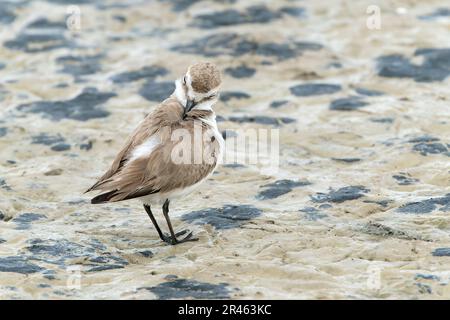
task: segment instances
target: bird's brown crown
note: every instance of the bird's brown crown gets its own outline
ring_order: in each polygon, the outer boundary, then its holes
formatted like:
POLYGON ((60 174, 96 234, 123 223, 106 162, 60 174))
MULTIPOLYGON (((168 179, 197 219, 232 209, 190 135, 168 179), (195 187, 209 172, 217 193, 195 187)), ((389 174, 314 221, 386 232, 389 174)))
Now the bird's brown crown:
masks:
POLYGON ((197 92, 202 93, 206 93, 219 86, 221 82, 221 75, 219 70, 214 64, 207 62, 200 62, 202 63, 197 63, 189 67, 189 73, 191 77, 191 84, 193 89, 197 92))

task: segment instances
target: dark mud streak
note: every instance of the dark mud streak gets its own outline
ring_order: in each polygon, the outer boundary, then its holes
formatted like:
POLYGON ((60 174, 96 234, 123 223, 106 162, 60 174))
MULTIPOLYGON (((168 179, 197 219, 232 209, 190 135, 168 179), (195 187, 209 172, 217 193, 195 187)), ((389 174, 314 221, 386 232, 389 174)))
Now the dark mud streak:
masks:
POLYGON ((277 126, 285 124, 289 124, 295 122, 296 122, 296 120, 292 118, 284 117, 280 118, 276 118, 267 116, 232 116, 227 119, 230 121, 240 123, 254 123, 266 125, 272 125, 277 126))
POLYGON ((45 0, 48 2, 64 5, 81 4, 86 4, 101 3, 101 0, 45 0))
POLYGON ((243 24, 268 23, 281 17, 280 12, 273 12, 263 5, 257 5, 246 8, 244 11, 240 11, 233 9, 229 9, 221 11, 217 11, 212 13, 198 15, 193 18, 192 26, 208 29, 243 24))
POLYGON ((40 133, 39 135, 33 136, 32 137, 32 144, 40 144, 49 146, 54 144, 61 143, 65 142, 65 140, 60 134, 56 135, 51 135, 44 133, 40 133))
POLYGON ((112 92, 100 92, 94 88, 86 88, 77 96, 69 100, 51 101, 40 101, 18 106, 17 109, 24 112, 37 113, 42 114, 44 118, 47 118, 53 121, 59 121, 63 119, 70 119, 80 121, 86 121, 91 119, 107 117, 110 113, 99 106, 105 103, 111 98, 116 96, 116 94, 112 92))
POLYGON ((245 166, 245 165, 237 163, 233 163, 231 164, 226 164, 222 165, 222 167, 236 169, 244 168, 245 166))
POLYGON ((94 266, 88 270, 90 272, 121 268, 128 264, 128 261, 120 257, 112 255, 111 253, 107 252, 105 247, 102 245, 99 247, 93 242, 87 245, 78 244, 64 239, 55 240, 53 239, 33 239, 29 241, 30 245, 26 248, 31 254, 30 259, 58 265, 64 267, 67 259, 80 258, 85 258, 89 262, 84 264, 94 266))
POLYGON ((430 154, 444 154, 448 156, 450 156, 450 154, 449 150, 446 145, 445 145, 441 143, 420 143, 413 146, 413 151, 419 152, 421 155, 426 156, 430 154))
POLYGON ((278 197, 288 193, 297 187, 310 185, 311 183, 308 181, 296 181, 285 179, 283 180, 279 180, 269 184, 263 185, 262 187, 264 190, 259 193, 256 198, 261 200, 274 199, 278 197))
POLYGON ((417 275, 413 278, 416 280, 422 279, 425 280, 429 280, 440 281, 440 277, 435 275, 429 274, 415 274, 417 275))
POLYGON ((56 151, 65 151, 70 150, 71 146, 70 144, 66 143, 64 138, 60 135, 49 135, 45 133, 40 133, 40 134, 36 136, 32 136, 32 144, 40 144, 44 145, 51 146, 51 150, 56 151))
POLYGON ((139 94, 146 99, 153 102, 160 102, 166 99, 172 94, 175 89, 175 83, 168 81, 161 82, 157 82, 153 80, 148 80, 141 88, 139 91, 139 94))
POLYGON ((138 253, 143 256, 147 258, 150 258, 154 256, 154 253, 152 251, 148 250, 141 250, 143 251, 139 251, 138 253))
POLYGON ((88 151, 92 149, 93 145, 93 141, 91 140, 89 140, 89 141, 85 143, 81 143, 79 146, 80 150, 83 150, 88 151))
POLYGON ((418 288, 419 293, 424 294, 433 294, 432 289, 430 285, 421 283, 415 283, 415 284, 418 288))
POLYGON ((111 79, 115 84, 127 83, 137 81, 142 79, 153 80, 158 77, 167 75, 169 72, 167 69, 159 66, 146 66, 139 70, 129 71, 123 72, 113 76, 111 79))
POLYGON ((276 101, 272 101, 270 105, 271 108, 278 108, 288 103, 290 101, 286 100, 274 100, 276 101))
POLYGON ((225 139, 230 138, 237 137, 238 135, 235 131, 227 129, 221 132, 221 134, 224 140, 227 140, 225 139))
MULTIPOLYGON (((185 10, 189 8, 191 6, 197 3, 203 1, 201 0, 158 0, 161 2, 171 3, 172 5, 172 10, 176 12, 180 12, 185 10)), ((226 1, 229 2, 235 2, 233 1, 226 1)))
POLYGON ((341 69, 343 67, 342 63, 338 62, 332 62, 328 64, 327 67, 328 68, 332 68, 341 69))
POLYGON ((224 116, 219 115, 216 115, 216 122, 223 122, 227 120, 223 117, 224 116))
POLYGON ((65 22, 59 21, 56 22, 48 20, 44 18, 40 18, 26 26, 17 36, 16 38, 5 42, 4 46, 10 49, 23 51, 25 52, 32 53, 48 51, 64 47, 74 47, 74 44, 65 37, 67 29, 65 22))
MULTIPOLYGON (((202 0, 158 0, 161 2, 170 3, 172 6, 172 10, 176 12, 180 12, 190 8, 192 6, 197 3, 202 2, 202 0)), ((209 0, 220 4, 232 4, 237 2, 237 0, 209 0)))
POLYGON ((39 272, 43 270, 43 268, 29 262, 27 258, 22 256, 10 256, 6 257, 0 257, 0 272, 10 272, 24 274, 29 274, 39 272))
POLYGON ((248 205, 226 205, 221 208, 211 208, 192 212, 181 216, 181 220, 200 225, 209 224, 220 230, 227 229, 237 228, 246 222, 261 215, 262 211, 254 206, 248 205))
POLYGON ((450 212, 450 193, 442 197, 432 198, 416 202, 411 202, 403 205, 397 209, 397 212, 404 213, 410 213, 417 214, 430 213, 435 210, 439 208, 440 211, 446 212, 450 212))
POLYGON ((367 89, 363 88, 356 88, 355 90, 358 94, 366 96, 380 96, 384 95, 384 93, 380 91, 367 89))
MULTIPOLYGON (((12 191, 12 189, 3 178, 0 178, 0 188, 1 188, 7 191, 12 191)), ((0 214, 0 220, 2 220, 2 218, 3 214, 0 214)))
POLYGON ((320 44, 309 42, 295 42, 293 43, 262 43, 258 44, 254 54, 258 55, 270 57, 276 57, 280 60, 284 60, 296 57, 301 55, 305 51, 318 51, 324 47, 320 44))
POLYGON ((286 14, 293 17, 300 18, 305 18, 306 16, 306 11, 304 8, 298 7, 291 7, 286 6, 281 8, 280 9, 279 11, 284 14, 286 14))
POLYGON ((358 158, 332 158, 332 160, 339 162, 349 163, 353 163, 362 161, 362 159, 358 158))
POLYGON ((363 186, 348 186, 335 190, 331 189, 329 193, 318 193, 315 195, 310 196, 312 201, 317 203, 330 202, 337 203, 341 203, 346 201, 358 199, 362 197, 371 190, 363 186))
POLYGON ((360 108, 368 105, 369 104, 358 96, 352 96, 350 97, 337 99, 332 101, 329 107, 330 110, 341 111, 349 111, 356 110, 360 108))
POLYGON ((66 143, 60 143, 53 145, 51 148, 51 150, 58 152, 66 151, 71 149, 71 145, 66 143))
POLYGON ((435 20, 439 18, 446 17, 450 17, 450 9, 448 8, 439 8, 434 11, 434 12, 424 15, 422 15, 418 16, 418 19, 428 21, 435 20))
POLYGON ((144 287, 139 289, 145 289, 155 294, 158 298, 163 300, 170 299, 184 299, 188 298, 199 299, 226 299, 230 298, 230 290, 227 283, 214 284, 196 281, 197 280, 181 279, 176 279, 171 281, 165 282, 153 287, 144 287))
POLYGON ((47 218, 46 216, 42 214, 32 213, 23 213, 11 220, 17 224, 16 230, 25 230, 30 229, 32 223, 39 220, 45 219, 47 218))
POLYGON ((256 42, 251 38, 234 33, 220 33, 203 37, 193 41, 189 44, 182 44, 171 48, 171 50, 189 54, 196 54, 208 57, 212 57, 222 55, 239 56, 247 54, 252 54, 261 56, 278 58, 278 60, 284 60, 296 57, 300 55, 307 50, 317 51, 323 48, 321 44, 310 42, 300 42, 278 43, 269 42, 265 43, 256 42))
POLYGON ((311 207, 306 207, 300 210, 300 211, 304 213, 307 220, 313 221, 317 221, 319 220, 327 217, 327 215, 320 212, 317 208, 311 207))
POLYGON ((120 15, 114 15, 113 18, 118 21, 124 23, 127 21, 127 20, 126 16, 120 15))
POLYGON ((424 135, 408 140, 409 143, 415 143, 412 150, 419 153, 424 156, 431 154, 442 154, 450 156, 450 152, 448 148, 445 144, 439 142, 438 138, 427 135, 424 135))
POLYGON ((369 119, 371 122, 380 123, 392 124, 395 120, 396 119, 388 117, 384 117, 382 118, 371 118, 369 119))
POLYGON ((244 92, 236 91, 225 91, 220 93, 220 101, 225 102, 227 102, 233 99, 241 100, 242 99, 248 99, 252 97, 248 94, 244 92))
POLYGON ((406 232, 400 230, 394 229, 388 226, 375 222, 371 221, 361 227, 360 230, 362 232, 370 235, 379 236, 385 238, 391 238, 391 237, 400 239, 409 240, 424 240, 421 236, 416 235, 412 235, 406 232))
POLYGON ((394 202, 391 200, 365 200, 362 202, 367 203, 373 203, 379 205, 384 208, 388 207, 389 203, 394 202))
POLYGON ((419 180, 411 177, 407 174, 399 173, 401 174, 393 175, 392 178, 396 180, 399 185, 410 185, 415 184, 420 181, 419 180))
POLYGON ((436 248, 432 253, 432 255, 437 257, 450 256, 450 248, 436 248))
POLYGON ((49 280, 55 280, 56 278, 56 271, 54 270, 44 270, 43 273, 43 277, 49 280))
POLYGON ((7 25, 13 23, 16 18, 15 9, 13 5, 13 3, 2 3, 4 4, 0 4, 0 24, 2 24, 7 25))
POLYGON ((437 138, 432 136, 426 135, 422 135, 424 136, 421 136, 408 140, 409 143, 426 143, 439 141, 439 138, 437 138))
POLYGON ((377 59, 378 76, 393 78, 411 78, 418 82, 423 82, 444 81, 450 74, 450 48, 436 49, 425 48, 423 49, 417 49, 414 54, 414 56, 422 56, 424 60, 421 65, 416 65, 411 63, 408 58, 400 55, 392 55, 382 56, 377 59))
POLYGON ((96 272, 110 270, 116 269, 120 269, 124 268, 124 265, 116 264, 109 264, 111 265, 106 265, 96 266, 91 268, 86 272, 96 272))
POLYGON ((63 66, 60 72, 69 74, 76 78, 78 78, 82 76, 94 74, 101 71, 101 62, 105 55, 97 54, 99 55, 85 56, 75 56, 69 55, 60 57, 56 59, 57 63, 63 66))
POLYGON ((229 67, 224 70, 225 73, 230 75, 235 78, 241 79, 242 78, 248 78, 254 76, 255 72, 256 74, 256 69, 248 67, 245 65, 240 65, 242 66, 234 67, 229 67))
POLYGON ((336 93, 342 89, 340 85, 329 84, 321 83, 314 83, 310 84, 302 84, 291 87, 290 88, 291 93, 296 96, 305 97, 319 95, 323 95, 336 93))

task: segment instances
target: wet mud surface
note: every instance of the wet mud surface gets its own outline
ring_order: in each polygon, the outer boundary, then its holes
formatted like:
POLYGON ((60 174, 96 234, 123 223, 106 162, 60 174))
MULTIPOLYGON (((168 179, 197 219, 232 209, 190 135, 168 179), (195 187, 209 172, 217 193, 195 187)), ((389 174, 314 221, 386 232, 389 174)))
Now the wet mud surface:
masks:
MULTIPOLYGON (((1 1, 0 7, 0 67, 0 299, 202 299, 206 298, 305 299, 391 298, 398 299, 450 298, 450 106, 450 49, 448 43, 450 11, 441 1, 403 1, 406 13, 400 14, 389 1, 381 1, 382 30, 368 30, 366 23, 368 2, 276 1, 202 1, 95 1, 73 0, 16 1, 1 1), (220 130, 228 140, 236 138, 240 129, 279 129, 280 157, 278 171, 267 175, 258 164, 228 163, 219 166, 216 173, 195 193, 170 205, 175 230, 191 229, 200 240, 172 247, 162 243, 138 201, 92 206, 84 192, 109 165, 126 137, 153 106, 173 91, 173 80, 183 74, 190 63, 206 59, 213 61, 223 70, 223 92, 216 108, 220 130), (81 30, 70 31, 66 25, 67 5, 78 4, 82 12, 81 30)), ((165 227, 160 208, 152 208, 161 225, 165 227)))

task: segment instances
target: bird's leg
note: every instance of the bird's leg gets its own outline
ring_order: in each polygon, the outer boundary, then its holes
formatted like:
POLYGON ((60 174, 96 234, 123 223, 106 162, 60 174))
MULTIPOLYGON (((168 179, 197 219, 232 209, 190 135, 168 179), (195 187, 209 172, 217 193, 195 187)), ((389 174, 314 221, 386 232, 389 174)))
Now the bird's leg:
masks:
POLYGON ((169 213, 169 204, 170 202, 167 198, 163 205, 162 210, 163 208, 163 213, 167 222, 169 230, 171 235, 171 239, 170 244, 174 245, 188 241, 196 241, 199 239, 197 238, 192 238, 192 232, 188 231, 190 230, 183 230, 175 234, 170 220, 169 213), (183 239, 179 240, 175 237, 186 233, 190 232, 183 239))
POLYGON ((148 205, 144 204, 144 208, 146 211, 156 229, 158 233, 161 240, 166 241, 166 240, 168 236, 164 235, 161 230, 151 210, 151 207, 148 205))
MULTIPOLYGON (((171 244, 172 242, 172 238, 171 236, 167 234, 162 232, 151 210, 151 207, 148 205, 144 204, 144 208, 146 211, 156 229, 161 240, 167 243, 171 244)), ((185 230, 175 234, 177 235, 175 236, 179 236, 184 234, 189 230, 185 230)))

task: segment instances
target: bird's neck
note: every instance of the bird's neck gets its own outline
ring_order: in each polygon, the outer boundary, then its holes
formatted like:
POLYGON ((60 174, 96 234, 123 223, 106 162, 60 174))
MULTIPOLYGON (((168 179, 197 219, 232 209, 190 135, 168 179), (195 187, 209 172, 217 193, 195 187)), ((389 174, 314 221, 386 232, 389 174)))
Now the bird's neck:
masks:
POLYGON ((186 114, 186 120, 200 120, 215 121, 215 115, 214 111, 210 110, 199 110, 196 109, 192 110, 186 114))
POLYGON ((186 95, 182 84, 180 80, 178 78, 175 83, 175 89, 172 95, 182 106, 185 106, 187 101, 186 100, 186 95))

